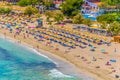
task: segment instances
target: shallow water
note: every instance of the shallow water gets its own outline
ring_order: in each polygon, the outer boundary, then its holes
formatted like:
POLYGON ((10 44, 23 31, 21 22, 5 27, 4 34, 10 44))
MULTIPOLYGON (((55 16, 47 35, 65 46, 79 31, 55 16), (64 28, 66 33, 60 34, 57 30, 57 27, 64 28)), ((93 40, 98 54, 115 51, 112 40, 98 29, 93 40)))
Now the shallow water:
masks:
POLYGON ((2 38, 0 38, 0 80, 78 80, 77 78, 69 75, 66 75, 57 70, 56 65, 50 60, 46 57, 46 58, 35 53, 36 52, 23 46, 17 43, 12 42, 2 38))
POLYGON ((96 17, 91 16, 90 18, 90 15, 84 14, 83 17, 87 19, 89 19, 93 21, 96 21, 97 20, 96 17))

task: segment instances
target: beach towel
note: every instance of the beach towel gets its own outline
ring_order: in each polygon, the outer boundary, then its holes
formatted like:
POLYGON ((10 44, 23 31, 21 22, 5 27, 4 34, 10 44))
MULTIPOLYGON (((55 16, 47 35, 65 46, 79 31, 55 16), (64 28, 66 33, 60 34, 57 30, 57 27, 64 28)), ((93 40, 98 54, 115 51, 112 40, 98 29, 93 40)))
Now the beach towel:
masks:
POLYGON ((110 59, 110 62, 116 62, 116 60, 114 59, 110 59))

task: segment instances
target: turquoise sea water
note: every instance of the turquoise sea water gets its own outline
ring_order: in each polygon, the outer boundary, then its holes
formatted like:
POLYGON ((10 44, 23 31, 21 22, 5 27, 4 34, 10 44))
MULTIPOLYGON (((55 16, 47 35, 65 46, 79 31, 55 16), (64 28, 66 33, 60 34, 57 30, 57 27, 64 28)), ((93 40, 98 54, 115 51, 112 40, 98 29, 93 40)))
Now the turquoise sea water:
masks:
POLYGON ((79 80, 77 79, 76 78, 72 76, 66 75, 57 70, 56 65, 50 60, 49 59, 42 56, 40 56, 33 51, 28 48, 24 47, 23 46, 13 42, 7 40, 2 38, 0 38, 0 80, 79 80))

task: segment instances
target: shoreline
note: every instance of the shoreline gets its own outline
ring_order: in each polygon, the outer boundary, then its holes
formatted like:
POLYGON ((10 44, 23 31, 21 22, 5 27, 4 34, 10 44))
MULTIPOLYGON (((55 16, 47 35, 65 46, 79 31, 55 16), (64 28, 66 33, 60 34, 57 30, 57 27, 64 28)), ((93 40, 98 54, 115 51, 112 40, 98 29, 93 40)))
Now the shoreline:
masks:
MULTIPOLYGON (((115 73, 115 72, 111 74, 109 73, 112 71, 112 67, 114 67, 114 63, 111 67, 109 66, 110 67, 105 66, 106 60, 107 62, 110 58, 115 57, 111 54, 102 54, 100 51, 100 50, 102 47, 106 49, 108 53, 111 53, 114 48, 114 46, 115 46, 117 45, 113 45, 110 47, 109 47, 106 45, 97 46, 96 44, 96 47, 98 47, 96 51, 95 52, 91 52, 89 48, 83 49, 79 48, 79 47, 75 49, 73 49, 68 53, 63 52, 68 48, 61 46, 63 45, 60 45, 56 43, 52 43, 52 45, 48 46, 46 46, 47 39, 46 41, 39 42, 38 40, 34 39, 34 36, 30 35, 29 36, 29 37, 24 38, 24 36, 23 32, 15 37, 14 36, 15 32, 10 33, 9 30, 7 30, 3 28, 3 30, 1 27, 0 32, 0 34, 4 35, 9 39, 14 39, 12 40, 18 42, 16 43, 21 43, 28 46, 34 48, 32 49, 37 49, 37 51, 39 51, 43 53, 44 56, 45 53, 49 54, 48 57, 50 58, 52 55, 52 58, 56 58, 63 61, 64 62, 68 63, 68 64, 72 65, 73 69, 71 69, 67 67, 62 70, 61 66, 60 68, 57 69, 61 70, 61 72, 65 73, 65 69, 69 71, 65 74, 70 73, 74 75, 75 74, 75 76, 81 77, 79 74, 85 74, 83 75, 82 76, 84 77, 82 78, 86 78, 83 76, 85 75, 88 78, 83 80, 90 80, 91 77, 91 80, 116 80, 118 79, 113 76, 113 75, 118 74, 120 73, 115 73), (92 61, 92 57, 95 56, 97 59, 97 61, 92 61), (77 74, 76 73, 73 74, 73 73, 74 69, 79 73, 77 74), (84 57, 88 60, 86 61, 85 61, 81 58, 84 57), (100 68, 96 68, 96 66, 100 66, 100 68), (56 48, 59 48, 59 50, 56 50, 56 48), (90 64, 88 63, 89 61, 90 63, 90 64), (38 46, 40 47, 37 47, 38 46), (52 46, 54 47, 51 47, 52 46)), ((119 59, 119 56, 117 56, 117 59, 119 59)), ((117 50, 120 50, 120 48, 118 49, 117 47, 117 50)), ((53 60, 56 61, 58 60, 53 60)), ((26 33, 25 35, 27 35, 26 33)), ((64 65, 63 63, 62 65, 64 65)), ((119 44, 118 45, 119 47, 119 44)))
POLYGON ((22 46, 31 49, 29 48, 34 49, 31 51, 36 50, 34 52, 40 56, 45 57, 43 58, 48 58, 48 60, 50 60, 56 65, 57 69, 58 70, 63 73, 63 74, 68 75, 75 77, 76 77, 81 80, 97 80, 87 75, 80 72, 78 68, 74 66, 75 65, 71 63, 65 59, 58 56, 54 54, 47 51, 45 51, 41 49, 37 49, 32 46, 31 45, 21 41, 19 44, 19 40, 12 38, 9 36, 4 36, 4 35, 0 33, 0 37, 4 39, 9 40, 22 46))

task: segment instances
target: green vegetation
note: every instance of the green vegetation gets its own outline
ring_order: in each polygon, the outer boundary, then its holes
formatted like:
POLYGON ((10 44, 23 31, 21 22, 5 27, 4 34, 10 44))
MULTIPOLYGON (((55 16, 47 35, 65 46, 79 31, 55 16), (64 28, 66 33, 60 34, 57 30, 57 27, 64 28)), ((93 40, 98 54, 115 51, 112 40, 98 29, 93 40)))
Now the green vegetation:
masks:
POLYGON ((118 35, 120 32, 120 23, 119 23, 115 21, 114 22, 109 24, 108 31, 108 32, 112 32, 114 36, 115 35, 118 35))
POLYGON ((97 17, 97 20, 100 24, 101 22, 101 29, 106 29, 109 31, 107 32, 112 32, 114 36, 115 35, 116 35, 120 33, 120 0, 100 0, 104 3, 99 7, 108 11, 105 12, 107 13, 97 17))
POLYGON ((97 20, 100 24, 101 22, 101 29, 106 29, 109 31, 107 32, 112 32, 114 36, 115 35, 119 34, 120 30, 120 24, 118 19, 120 18, 120 14, 116 13, 111 13, 107 14, 104 14, 100 16, 97 17, 97 20))
POLYGON ((110 5, 115 5, 116 1, 117 0, 100 0, 103 2, 110 5))
POLYGON ((93 22, 89 19, 84 19, 83 24, 90 26, 92 23, 93 22))
POLYGON ((73 17, 73 23, 78 24, 85 24, 89 26, 93 23, 92 22, 90 19, 86 19, 81 15, 83 14, 79 13, 77 15, 73 17))
POLYGON ((30 6, 28 6, 28 8, 27 6, 24 12, 24 13, 30 17, 32 14, 38 13, 38 9, 30 6))
POLYGON ((100 0, 103 2, 109 5, 113 5, 111 6, 116 5, 119 3, 120 3, 120 0, 100 0))
POLYGON ((65 3, 64 2, 61 6, 61 11, 64 13, 62 14, 66 14, 64 15, 68 17, 73 17, 74 16, 79 12, 80 8, 83 3, 83 0, 66 0, 65 3))
POLYGON ((5 8, 1 7, 0 9, 0 13, 9 14, 12 10, 13 9, 9 7, 5 8))
POLYGON ((115 12, 120 12, 120 0, 100 0, 104 3, 101 5, 100 4, 100 8, 102 8, 106 10, 112 9, 106 13, 109 13, 114 12, 114 9, 118 10, 115 12))
POLYGON ((48 10, 50 6, 51 7, 53 4, 53 0, 48 0, 50 1, 44 1, 43 3, 46 7, 48 10))
POLYGON ((26 6, 30 5, 35 6, 37 4, 39 4, 43 1, 41 0, 20 0, 18 3, 19 6, 26 6))
POLYGON ((45 15, 47 18, 46 19, 48 23, 49 21, 50 25, 53 20, 59 24, 63 21, 65 17, 64 16, 62 12, 60 11, 47 11, 46 10, 45 15), (52 20, 52 21, 51 22, 51 20, 52 20))
POLYGON ((27 6, 28 4, 27 0, 20 0, 18 3, 19 6, 27 6))
POLYGON ((48 10, 49 8, 49 7, 53 5, 53 0, 46 1, 40 0, 20 0, 18 3, 19 6, 29 6, 30 5, 35 6, 37 4, 41 4, 45 5, 48 10))
POLYGON ((97 21, 101 23, 103 22, 110 23, 111 23, 117 20, 120 16, 120 14, 114 13, 110 13, 108 14, 104 14, 100 16, 97 17, 97 21))
POLYGON ((47 16, 47 21, 50 22, 50 18, 53 18, 54 14, 54 12, 50 11, 46 11, 45 14, 46 18, 47 16))
POLYGON ((78 24, 82 24, 84 19, 82 15, 83 14, 78 13, 80 14, 77 14, 77 15, 73 17, 73 23, 78 24))
POLYGON ((39 19, 41 16, 41 14, 37 13, 36 15, 39 19))
POLYGON ((61 23, 64 19, 64 17, 63 12, 62 14, 59 10, 59 12, 56 12, 54 16, 54 21, 58 22, 56 23, 61 23))

